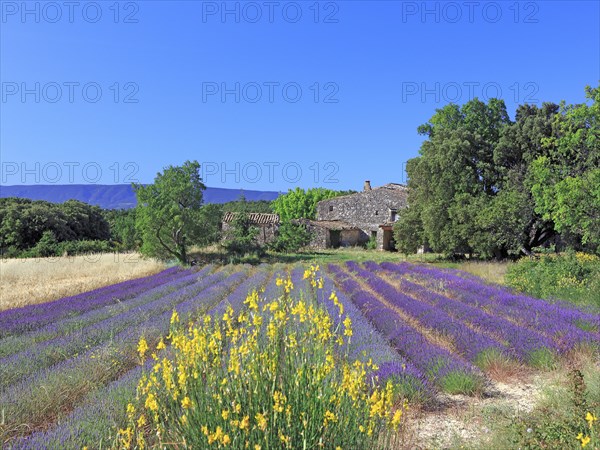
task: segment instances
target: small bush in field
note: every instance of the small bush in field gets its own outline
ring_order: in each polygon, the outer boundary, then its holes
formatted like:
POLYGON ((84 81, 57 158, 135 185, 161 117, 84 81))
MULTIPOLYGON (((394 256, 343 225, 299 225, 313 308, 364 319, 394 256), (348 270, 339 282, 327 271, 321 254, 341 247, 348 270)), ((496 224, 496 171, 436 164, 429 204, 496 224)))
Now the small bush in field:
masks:
POLYGON ((538 260, 524 258, 509 266, 506 276, 506 281, 509 286, 535 297, 566 300, 575 303, 583 303, 600 307, 600 258, 594 255, 582 253, 568 253, 557 255, 544 255, 538 260))
MULTIPOLYGON (((279 298, 264 299, 255 291, 246 298, 247 309, 235 315, 231 308, 220 318, 204 317, 200 326, 183 327, 174 312, 169 340, 171 344, 164 357, 154 356, 157 365, 138 382, 138 406, 128 405, 129 427, 120 431, 120 446, 127 448, 134 446, 142 447, 148 442, 182 448, 304 448, 308 449, 327 448, 360 449, 389 448, 391 433, 385 431, 398 427, 405 405, 396 406, 396 389, 391 381, 380 387, 370 378, 371 364, 360 361, 349 362, 344 356, 344 349, 352 335, 352 325, 348 317, 334 329, 334 322, 326 310, 316 304, 316 289, 322 288, 323 281, 316 278, 313 267, 305 275, 313 285, 313 296, 301 296, 299 300, 290 297, 293 285, 290 279, 276 281, 285 291, 279 298)), ((142 357, 148 350, 146 342, 141 339, 139 350, 142 357)), ((166 348, 161 340, 158 350, 166 348)))

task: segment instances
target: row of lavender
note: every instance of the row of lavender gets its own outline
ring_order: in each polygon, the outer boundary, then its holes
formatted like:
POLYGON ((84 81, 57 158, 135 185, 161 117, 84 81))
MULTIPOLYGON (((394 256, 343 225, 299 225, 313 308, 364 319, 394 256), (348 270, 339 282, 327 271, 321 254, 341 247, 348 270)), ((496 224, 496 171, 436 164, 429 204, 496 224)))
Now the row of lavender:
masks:
MULTIPOLYGON (((361 312, 388 341, 398 353, 413 365, 420 374, 432 384, 438 388, 451 392, 455 391, 455 387, 451 383, 458 379, 467 392, 472 392, 480 386, 483 380, 483 376, 480 370, 464 359, 447 349, 428 340, 426 336, 403 318, 391 304, 381 298, 390 293, 374 292, 367 289, 350 273, 338 266, 330 264, 328 268, 341 290, 345 292, 361 312)), ((352 268, 363 271, 358 265, 351 263, 352 268)))
POLYGON ((483 310, 490 316, 506 319, 502 322, 503 326, 508 322, 542 335, 554 342, 548 346, 562 352, 568 351, 581 344, 597 344, 600 340, 600 315, 584 311, 562 304, 553 303, 514 293, 500 286, 489 285, 470 277, 463 277, 451 272, 435 268, 404 263, 397 264, 383 263, 376 269, 399 275, 402 279, 410 278, 431 290, 437 290, 454 301, 454 305, 466 305, 483 310))
MULTIPOLYGON (((209 286, 225 277, 225 273, 219 272, 207 277, 208 270, 203 270, 154 288, 128 300, 118 304, 118 308, 107 306, 90 311, 82 316, 77 317, 79 327, 74 331, 71 326, 73 318, 57 322, 21 337, 23 341, 32 344, 22 350, 0 359, 0 392, 30 374, 34 374, 40 370, 69 359, 83 351, 100 345, 122 331, 138 326, 150 318, 170 311, 183 299, 196 295, 209 286)), ((6 343, 0 341, 0 348, 6 343)))
MULTIPOLYGON (((141 373, 141 366, 136 366, 122 376, 89 394, 68 416, 62 419, 60 424, 47 431, 41 431, 12 442, 11 447, 16 449, 79 448, 106 442, 110 446, 114 437, 115 426, 124 422, 126 405, 135 396, 135 387, 141 373)), ((271 275, 269 267, 261 267, 247 278, 248 269, 227 271, 223 273, 219 281, 212 279, 213 284, 197 294, 178 304, 176 308, 182 320, 198 317, 202 313, 221 315, 229 305, 235 310, 241 308, 248 292, 254 289, 259 289, 267 283, 271 275)), ((166 332, 168 328, 171 311, 144 323, 144 335, 149 343, 155 343, 158 337, 166 332)), ((209 276, 197 284, 204 284, 213 277, 209 276)), ((134 353, 136 340, 127 344, 132 345, 134 353)), ((147 368, 152 361, 146 361, 147 368)), ((137 339, 141 331, 138 329, 137 339)))
POLYGON ((523 297, 479 282, 473 277, 461 277, 447 271, 427 268, 410 264, 366 263, 362 266, 354 262, 347 262, 345 269, 335 265, 328 266, 339 285, 377 329, 386 336, 400 354, 406 357, 434 383, 447 390, 449 379, 470 377, 475 383, 481 374, 479 368, 485 368, 487 363, 499 358, 516 360, 536 366, 550 364, 557 355, 581 345, 597 346, 600 341, 597 331, 581 330, 574 323, 597 324, 598 317, 563 305, 549 305, 535 298, 534 307, 524 303, 523 297), (441 280, 444 284, 443 293, 435 290, 441 280))
POLYGON ((190 273, 178 267, 173 267, 157 274, 107 286, 94 290, 46 303, 30 305, 0 312, 0 338, 11 335, 16 335, 30 330, 34 330, 41 326, 69 316, 76 315, 101 307, 131 298, 147 290, 171 281, 190 273))
MULTIPOLYGON (((80 332, 91 325, 121 314, 189 285, 202 278, 213 270, 212 266, 207 266, 198 272, 188 271, 177 271, 177 276, 171 277, 165 276, 163 272, 151 278, 144 278, 148 284, 148 289, 136 293, 126 290, 120 295, 118 302, 113 302, 116 297, 112 292, 96 296, 93 303, 97 307, 91 310, 82 300, 72 297, 72 308, 69 313, 61 318, 55 316, 49 324, 43 325, 47 320, 43 313, 33 314, 28 318, 30 322, 37 322, 38 326, 31 331, 18 334, 13 334, 0 339, 0 359, 32 347, 36 344, 73 333, 80 332)), ((51 312, 56 310, 56 303, 61 302, 60 308, 68 312, 68 305, 62 300, 55 302, 47 303, 48 315, 55 315, 51 312)), ((136 279, 136 284, 142 282, 136 279)), ((172 272, 169 268, 168 272, 172 272)))
MULTIPOLYGON (((343 333, 343 322, 346 318, 350 318, 353 332, 352 336, 346 339, 348 344, 346 348, 340 350, 340 356, 351 361, 358 360, 372 361, 370 367, 376 367, 371 375, 377 376, 378 382, 385 383, 388 379, 393 378, 403 390, 403 395, 414 400, 425 400, 433 395, 433 388, 426 376, 409 361, 395 350, 385 338, 369 321, 366 317, 344 292, 339 290, 330 276, 325 273, 321 273, 323 280, 323 288, 316 291, 318 302, 325 307, 334 321, 334 328, 339 333, 343 333), (338 305, 331 297, 334 292, 338 305)), ((311 287, 308 281, 303 279, 304 268, 300 266, 291 271, 291 278, 294 285, 298 288, 297 292, 301 295, 311 291, 311 287)))
MULTIPOLYGON (((168 272, 181 274, 161 286, 148 279, 149 289, 117 304, 109 302, 95 309, 78 308, 80 302, 74 301, 74 313, 64 315, 64 320, 21 335, 37 345, 13 353, 1 360, 0 403, 4 409, 5 424, 0 431, 2 442, 9 440, 15 445, 13 438, 29 433, 50 420, 55 421, 76 405, 87 404, 95 398, 102 404, 90 407, 102 416, 102 411, 108 412, 116 410, 106 403, 106 396, 97 396, 98 389, 107 389, 115 394, 122 391, 118 380, 138 364, 136 347, 140 336, 144 335, 151 345, 167 332, 172 312, 175 307, 183 319, 188 315, 192 318, 211 310, 225 298, 236 304, 252 286, 263 284, 269 272, 263 268, 248 278, 251 268, 227 268, 211 273, 215 268, 207 267, 199 272, 174 270, 168 272), (61 333, 61 322, 68 330, 76 316, 80 319, 75 332, 61 333)), ((96 414, 76 408, 71 417, 60 419, 62 425, 45 433, 35 433, 42 441, 26 439, 17 442, 26 448, 66 448, 61 442, 76 437, 89 427, 96 431, 101 420, 91 421, 78 419, 96 414), (45 435, 49 439, 48 444, 42 444, 45 435)), ((105 430, 111 429, 115 421, 104 415, 105 430)), ((100 294, 95 294, 87 297, 100 304, 100 294)), ((49 310, 57 310, 49 304, 49 310)))

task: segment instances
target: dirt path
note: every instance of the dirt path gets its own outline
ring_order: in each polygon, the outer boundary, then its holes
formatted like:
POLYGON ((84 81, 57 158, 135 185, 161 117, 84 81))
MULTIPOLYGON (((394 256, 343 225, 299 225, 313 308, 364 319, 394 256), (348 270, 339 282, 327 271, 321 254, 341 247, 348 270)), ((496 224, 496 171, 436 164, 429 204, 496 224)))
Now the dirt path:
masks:
POLYGON ((483 394, 479 397, 470 397, 462 395, 438 394, 436 407, 431 410, 421 410, 414 413, 407 423, 410 442, 415 443, 411 448, 428 449, 443 449, 460 448, 461 443, 469 443, 484 442, 490 431, 486 425, 494 413, 517 415, 529 412, 533 409, 540 397, 541 390, 544 383, 542 376, 536 374, 505 382, 490 381, 483 394))

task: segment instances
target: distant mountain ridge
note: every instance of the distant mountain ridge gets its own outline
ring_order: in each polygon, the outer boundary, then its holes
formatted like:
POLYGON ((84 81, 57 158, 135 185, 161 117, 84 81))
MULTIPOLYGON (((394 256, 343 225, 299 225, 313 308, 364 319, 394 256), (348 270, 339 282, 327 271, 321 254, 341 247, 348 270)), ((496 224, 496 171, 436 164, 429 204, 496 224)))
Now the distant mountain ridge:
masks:
MULTIPOLYGON (((0 198, 13 197, 27 198, 33 200, 45 200, 50 202, 61 203, 70 199, 74 199, 106 209, 128 209, 136 206, 136 198, 132 186, 127 184, 111 185, 70 184, 68 185, 22 185, 0 186, 0 198)), ((266 200, 271 201, 278 197, 280 193, 273 191, 262 191, 238 189, 207 187, 204 193, 204 203, 224 203, 237 200, 243 194, 248 201, 266 200)))

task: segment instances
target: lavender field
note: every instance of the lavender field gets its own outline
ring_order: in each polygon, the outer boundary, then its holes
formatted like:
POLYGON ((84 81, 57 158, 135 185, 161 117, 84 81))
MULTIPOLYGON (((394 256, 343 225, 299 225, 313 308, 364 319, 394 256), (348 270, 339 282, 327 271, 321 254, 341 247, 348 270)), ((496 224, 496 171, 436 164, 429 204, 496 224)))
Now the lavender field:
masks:
MULTIPOLYGON (((48 303, 0 312, 0 439, 5 448, 103 448, 115 445, 117 432, 126 420, 127 405, 135 395, 140 373, 150 367, 152 356, 140 362, 138 344, 142 336, 152 350, 168 332, 173 310, 177 310, 182 322, 196 324, 205 315, 216 317, 244 311, 247 294, 256 288, 264 298, 277 298, 282 292, 276 281, 289 277, 295 288, 292 295, 301 297, 312 290, 301 265, 261 265, 253 266, 207 266, 200 269, 171 268, 155 275, 125 282, 48 303)), ((351 339, 338 356, 351 360, 366 357, 379 381, 394 380, 409 401, 427 404, 439 393, 474 395, 481 391, 490 375, 489 368, 504 364, 516 364, 542 371, 581 347, 597 349, 600 343, 600 319, 597 314, 564 304, 551 303, 517 294, 498 286, 485 284, 478 278, 456 271, 403 263, 348 262, 320 268, 324 287, 317 292, 318 300, 332 317, 347 317, 352 323, 351 339)))

